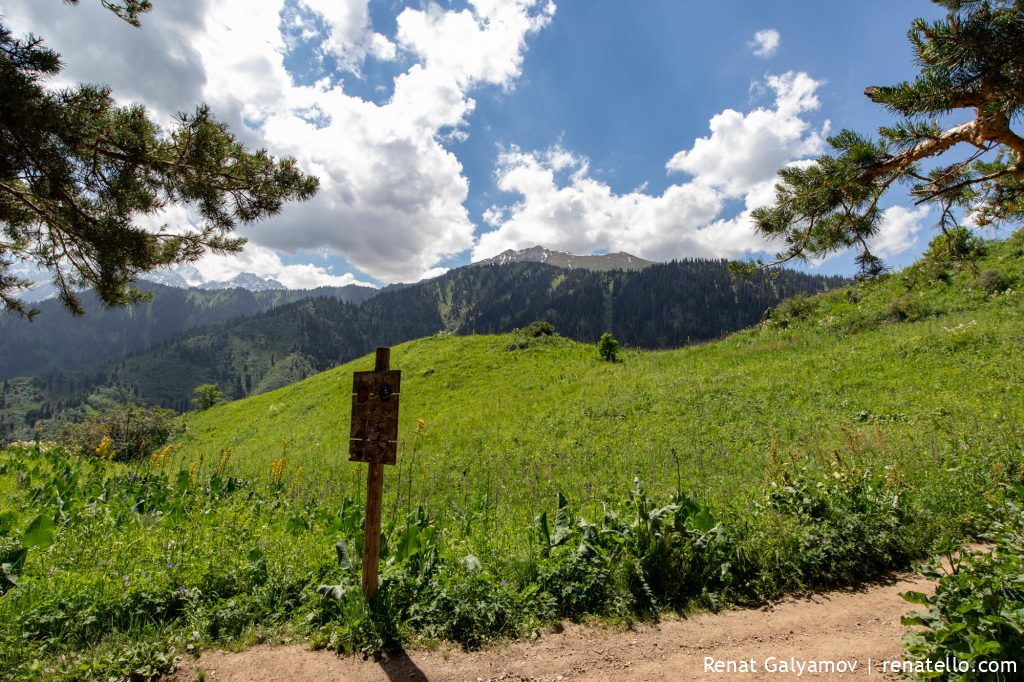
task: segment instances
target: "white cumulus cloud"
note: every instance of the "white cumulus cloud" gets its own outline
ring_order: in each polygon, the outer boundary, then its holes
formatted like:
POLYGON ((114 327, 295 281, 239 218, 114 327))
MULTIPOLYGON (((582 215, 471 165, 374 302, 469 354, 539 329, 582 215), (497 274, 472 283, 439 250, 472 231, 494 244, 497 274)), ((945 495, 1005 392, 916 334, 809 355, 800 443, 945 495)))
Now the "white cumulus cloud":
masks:
POLYGON ((781 41, 780 33, 774 29, 759 30, 755 33, 752 41, 748 45, 752 50, 754 55, 763 58, 768 58, 774 55, 777 51, 781 41))
POLYGON ((401 11, 393 39, 373 29, 367 0, 206 0, 156 3, 139 30, 126 25, 92 1, 70 8, 58 2, 2 0, 5 21, 18 33, 36 32, 65 57, 67 81, 108 82, 117 96, 147 104, 162 121, 205 100, 246 144, 297 158, 301 168, 321 178, 321 191, 308 203, 287 205, 281 215, 240 231, 255 253, 258 246, 289 253, 327 249, 342 256, 367 275, 387 281, 410 281, 436 271, 442 261, 471 247, 475 227, 465 207, 469 187, 459 160, 442 145, 445 138, 459 138, 475 105, 471 93, 482 85, 510 89, 521 70, 528 37, 550 23, 556 7, 545 0, 470 0, 468 9, 452 10, 430 1, 401 11), (344 81, 324 78, 312 85, 297 82, 284 66, 297 28, 302 41, 318 41, 320 55, 332 54, 341 67, 358 77, 365 60, 408 57, 409 66, 394 78, 391 98, 380 104, 347 91, 344 81), (302 19, 295 8, 311 13, 318 21, 302 19))
POLYGON ((515 204, 492 206, 483 217, 495 229, 480 236, 473 252, 473 261, 491 257, 507 249, 520 249, 539 244, 584 254, 600 249, 623 250, 647 258, 663 260, 684 257, 737 257, 771 248, 754 230, 749 211, 772 201, 777 170, 787 164, 803 162, 822 151, 827 124, 818 130, 804 116, 820 107, 815 93, 820 83, 804 73, 790 72, 766 78, 764 86, 774 94, 773 106, 744 113, 729 109, 713 116, 709 123, 710 135, 695 140, 690 147, 675 154, 665 165, 669 172, 689 175, 689 180, 671 185, 658 196, 639 190, 617 195, 607 184, 590 176, 587 160, 557 146, 543 152, 527 152, 514 148, 502 152, 497 169, 498 188, 521 197, 515 204), (737 215, 723 215, 729 201, 741 200, 743 207, 737 215))
POLYGON ((275 279, 287 287, 293 289, 311 289, 324 286, 345 286, 351 284, 372 286, 372 284, 362 281, 350 273, 336 275, 324 267, 309 263, 303 264, 285 264, 277 252, 270 248, 249 244, 242 253, 220 256, 210 255, 196 263, 196 267, 207 281, 222 281, 230 279, 243 272, 248 272, 275 279))
POLYGON ((325 52, 333 54, 338 60, 341 67, 359 74, 360 66, 367 56, 371 55, 378 59, 390 60, 396 57, 396 46, 383 35, 374 32, 371 27, 367 0, 350 1, 326 0, 300 0, 302 6, 319 15, 329 27, 330 31, 320 48, 325 52))
POLYGON ((882 214, 882 220, 877 233, 869 242, 869 246, 874 254, 882 258, 888 259, 908 251, 917 245, 919 233, 924 229, 923 221, 928 217, 930 210, 926 205, 911 209, 896 205, 885 209, 882 214))
POLYGON ((753 185, 770 177, 787 162, 820 152, 823 147, 823 135, 801 116, 818 108, 820 103, 815 93, 820 83, 805 73, 789 72, 779 76, 767 76, 765 84, 775 95, 775 105, 773 109, 758 108, 746 114, 728 109, 712 117, 709 123, 711 135, 697 139, 690 149, 678 152, 667 163, 668 170, 689 173, 696 181, 714 186, 731 198, 748 194, 753 185))

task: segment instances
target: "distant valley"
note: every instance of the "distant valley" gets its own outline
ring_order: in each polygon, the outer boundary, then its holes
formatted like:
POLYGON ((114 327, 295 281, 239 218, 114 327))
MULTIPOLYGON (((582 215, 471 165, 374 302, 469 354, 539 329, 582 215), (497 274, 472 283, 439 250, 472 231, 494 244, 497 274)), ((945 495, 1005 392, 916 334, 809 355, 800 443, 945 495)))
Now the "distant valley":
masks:
POLYGON ((177 336, 190 329, 210 325, 234 318, 251 316, 277 306, 312 297, 330 297, 355 304, 362 303, 378 293, 376 289, 354 285, 306 290, 268 289, 253 291, 243 288, 180 288, 147 281, 139 282, 140 290, 152 293, 152 301, 124 308, 106 308, 89 292, 82 296, 86 311, 83 316, 74 317, 54 298, 32 304, 41 312, 30 321, 10 312, 0 313, 0 380, 16 376, 33 376, 78 370, 133 354, 177 336))

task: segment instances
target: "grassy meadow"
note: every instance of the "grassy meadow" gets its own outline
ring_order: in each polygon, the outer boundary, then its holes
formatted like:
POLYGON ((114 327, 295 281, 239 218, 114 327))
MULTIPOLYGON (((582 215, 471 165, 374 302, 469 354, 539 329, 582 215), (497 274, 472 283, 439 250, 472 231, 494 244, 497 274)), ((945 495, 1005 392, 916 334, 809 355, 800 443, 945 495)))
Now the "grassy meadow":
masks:
POLYGON ((564 618, 653 619, 661 611, 760 603, 796 590, 853 583, 983 536, 1016 515, 1024 480, 1024 292, 1024 233, 985 245, 970 264, 949 263, 935 250, 914 268, 853 288, 784 303, 761 325, 709 344, 668 351, 623 350, 617 363, 600 361, 596 347, 559 338, 508 335, 424 338, 392 348, 391 367, 403 371, 398 465, 386 468, 381 596, 368 606, 358 590, 366 466, 346 461, 352 371, 373 368, 368 356, 285 388, 183 417, 179 434, 142 462, 122 462, 93 451, 80 456, 47 444, 21 444, 0 453, 0 562, 5 564, 0 605, 0 667, 16 679, 146 678, 174 668, 174 657, 196 647, 311 638, 313 645, 369 653, 448 640, 473 648, 494 637, 528 635, 564 618))
MULTIPOLYGON (((663 497, 680 490, 697 499, 720 505, 742 503, 757 495, 781 466, 827 471, 837 460, 875 467, 893 466, 916 482, 943 476, 942 459, 959 449, 1016 447, 1024 420, 1024 374, 1018 360, 1024 341, 1024 294, 992 295, 951 285, 908 293, 898 276, 862 289, 859 303, 851 303, 846 289, 803 303, 802 319, 784 318, 710 344, 659 352, 626 349, 619 363, 601 362, 594 347, 560 338, 526 339, 520 336, 431 337, 394 347, 391 367, 403 370, 399 465, 386 468, 386 516, 396 518, 420 505, 445 524, 486 528, 479 538, 498 554, 527 547, 531 519, 561 491, 590 516, 627 495, 638 478, 650 492, 663 497), (889 307, 903 296, 918 320, 894 322, 889 307), (509 351, 508 346, 526 341, 530 347, 509 351)), ((307 496, 361 499, 367 467, 346 461, 352 371, 373 368, 370 355, 275 392, 217 407, 190 417, 173 464, 213 467, 226 447, 232 450, 229 471, 238 476, 269 478, 272 461, 285 457, 286 473, 302 468, 300 490, 307 496)))

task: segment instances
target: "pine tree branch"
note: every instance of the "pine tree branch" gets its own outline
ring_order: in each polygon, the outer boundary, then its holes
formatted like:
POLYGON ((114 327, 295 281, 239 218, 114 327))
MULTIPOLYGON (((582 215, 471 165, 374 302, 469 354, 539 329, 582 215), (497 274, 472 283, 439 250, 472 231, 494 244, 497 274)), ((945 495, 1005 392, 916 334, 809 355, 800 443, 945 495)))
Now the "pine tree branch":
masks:
POLYGON ((883 162, 867 169, 867 175, 872 178, 896 171, 901 171, 920 160, 940 154, 961 142, 967 142, 981 144, 985 138, 981 136, 981 126, 977 120, 973 120, 946 130, 937 138, 922 142, 902 153, 892 156, 883 162))
POLYGON ((965 188, 975 184, 987 182, 1004 176, 1018 174, 1020 171, 1013 167, 1011 167, 986 175, 968 179, 953 185, 945 186, 939 189, 924 195, 915 202, 916 206, 930 201, 942 195, 953 194, 965 188))
POLYGON ((230 187, 237 186, 247 189, 245 178, 226 172, 219 171, 215 172, 184 162, 180 153, 179 160, 175 161, 164 159, 148 159, 143 163, 133 157, 110 148, 100 146, 98 142, 114 143, 104 138, 99 138, 94 150, 96 154, 110 160, 143 166, 157 165, 180 172, 189 172, 222 179, 228 181, 232 185, 221 185, 217 188, 226 191, 230 191, 230 187))
MULTIPOLYGON (((279 213, 284 202, 311 198, 318 189, 317 179, 301 172, 293 158, 276 159, 263 150, 250 152, 201 104, 193 115, 179 115, 180 125, 165 135, 140 106, 118 107, 106 87, 83 85, 60 91, 45 90, 40 80, 61 70, 59 55, 33 36, 18 41, 0 21, 0 61, 3 107, 0 129, 0 224, 14 241, 9 251, 49 269, 62 301, 73 313, 82 313, 77 288, 90 285, 106 305, 120 305, 139 298, 130 283, 137 274, 171 263, 198 259, 206 250, 217 252, 239 251, 245 239, 227 237, 237 227, 279 213), (200 230, 183 235, 148 230, 135 223, 136 217, 153 213, 171 202, 196 206, 205 221, 200 230)), ((147 0, 97 0, 105 7, 135 26, 152 4, 147 0)), ((18 280, 7 273, 10 263, 0 257, 0 307, 25 312, 15 296, 18 280)))
POLYGON ((1010 121, 1006 116, 1001 114, 985 116, 979 111, 979 119, 983 138, 1005 146, 1012 150, 1017 155, 1017 161, 1012 167, 1018 172, 1024 172, 1024 138, 1016 134, 1010 127, 1010 121))

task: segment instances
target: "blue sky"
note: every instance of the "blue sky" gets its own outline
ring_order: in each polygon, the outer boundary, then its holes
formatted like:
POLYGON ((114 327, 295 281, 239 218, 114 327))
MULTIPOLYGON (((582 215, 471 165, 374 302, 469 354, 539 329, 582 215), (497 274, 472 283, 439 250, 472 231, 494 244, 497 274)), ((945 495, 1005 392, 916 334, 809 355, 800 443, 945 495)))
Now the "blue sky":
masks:
MULTIPOLYGON (((240 231, 251 240, 244 255, 200 261, 204 276, 220 279, 247 270, 278 278, 289 286, 414 280, 509 249, 540 245, 581 253, 623 250, 654 260, 688 257, 748 258, 771 250, 750 228, 749 210, 770 200, 773 175, 780 165, 805 161, 824 151, 823 137, 846 127, 870 132, 890 119, 863 96, 864 86, 895 83, 916 73, 905 33, 914 16, 939 17, 931 2, 867 0, 855 3, 797 1, 696 3, 679 0, 484 0, 431 3, 394 0, 158 0, 140 30, 128 27, 90 0, 71 8, 56 0, 0 0, 0 11, 16 32, 35 32, 64 55, 64 81, 105 82, 125 101, 142 101, 161 121, 206 100, 246 143, 296 158, 322 180, 322 191, 311 203, 289 205, 279 216, 240 231)), ((895 195, 875 247, 894 267, 912 261, 930 239, 933 216, 895 195)), ((145 220, 185 228, 196 216, 180 206, 145 220)), ((855 269, 848 254, 811 266, 814 271, 849 274, 855 269)))

